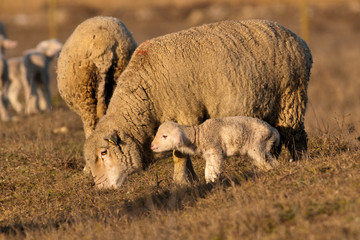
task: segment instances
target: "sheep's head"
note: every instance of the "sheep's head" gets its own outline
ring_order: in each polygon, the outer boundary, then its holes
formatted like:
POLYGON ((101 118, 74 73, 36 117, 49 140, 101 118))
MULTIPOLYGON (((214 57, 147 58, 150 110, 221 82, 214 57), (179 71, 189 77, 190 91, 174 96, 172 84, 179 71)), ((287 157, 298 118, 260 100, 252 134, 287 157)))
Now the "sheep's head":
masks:
POLYGON ((139 149, 135 141, 131 138, 125 135, 124 134, 121 138, 118 133, 114 133, 100 138, 96 134, 91 135, 86 141, 84 148, 84 153, 87 165, 89 167, 94 178, 95 186, 99 188, 117 188, 121 186, 129 174, 139 170, 142 167, 139 149))
POLYGON ((59 40, 55 39, 48 39, 50 40, 45 40, 40 42, 36 47, 36 51, 37 50, 45 54, 47 57, 52 58, 58 55, 63 46, 63 45, 59 40))
POLYGON ((174 122, 169 121, 160 125, 155 137, 151 144, 151 149, 155 152, 162 152, 180 148, 182 144, 182 131, 178 124, 174 122))

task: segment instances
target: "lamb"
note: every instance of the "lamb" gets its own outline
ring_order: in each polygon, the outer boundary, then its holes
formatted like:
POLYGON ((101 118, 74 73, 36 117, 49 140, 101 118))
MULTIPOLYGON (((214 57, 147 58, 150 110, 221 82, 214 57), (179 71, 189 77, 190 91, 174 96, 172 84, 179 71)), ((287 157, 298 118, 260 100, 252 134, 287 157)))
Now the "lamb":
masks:
POLYGON ((24 108, 22 104, 19 100, 19 96, 23 87, 27 85, 26 74, 26 72, 24 64, 24 58, 22 57, 14 57, 8 59, 9 84, 8 93, 8 98, 11 105, 15 111, 19 114, 20 114, 24 112, 24 108))
POLYGON ((280 136, 277 130, 262 120, 255 118, 240 116, 235 117, 229 117, 218 119, 210 119, 197 126, 183 126, 171 121, 161 124, 151 144, 151 149, 155 152, 162 152, 175 149, 183 153, 192 155, 199 154, 206 160, 205 177, 207 183, 216 181, 219 177, 221 173, 221 167, 224 157, 233 156, 237 154, 245 155, 246 154, 252 158, 256 166, 262 170, 270 170, 274 166, 279 164, 272 154, 279 145, 280 141, 280 136))
POLYGON ((10 79, 9 96, 9 100, 11 104, 18 113, 22 112, 22 106, 18 99, 21 88, 23 86, 25 94, 25 101, 26 105, 25 110, 25 114, 35 114, 41 111, 51 111, 51 101, 50 82, 49 69, 51 61, 57 56, 61 49, 63 44, 58 39, 50 39, 39 42, 35 49, 27 50, 22 58, 9 59, 9 75, 10 79))
MULTIPOLYGON (((86 140, 84 146, 84 156, 98 188, 116 188, 122 185, 128 175, 146 168, 153 162, 150 144, 160 123, 171 120, 183 125, 197 125, 209 118, 219 118, 239 115, 259 118, 267 122, 279 131, 283 143, 289 149, 294 159, 299 158, 307 148, 307 135, 303 125, 307 101, 307 89, 312 61, 311 53, 305 41, 284 27, 274 22, 263 20, 249 20, 245 21, 226 21, 204 25, 155 38, 147 41, 145 54, 134 54, 125 70, 120 77, 106 113, 100 120, 92 134, 86 140)), ((182 180, 188 176, 183 162, 188 162, 186 157, 175 150, 174 169, 182 173, 182 180)), ((145 46, 141 45, 137 49, 141 49, 145 46)))
POLYGON ((3 50, 9 48, 14 48, 17 44, 17 42, 9 39, 5 39, 4 35, 0 35, 0 116, 2 121, 9 121, 11 120, 11 116, 7 105, 7 95, 6 97, 8 87, 9 85, 8 72, 8 68, 6 59, 3 50))
POLYGON ((67 40, 59 57, 57 67, 57 74, 58 87, 60 94, 67 104, 72 109, 80 116, 82 120, 86 138, 90 135, 99 119, 105 114, 108 105, 119 76, 124 70, 129 61, 132 54, 137 46, 137 44, 126 26, 118 18, 98 16, 89 19, 81 23, 67 40))

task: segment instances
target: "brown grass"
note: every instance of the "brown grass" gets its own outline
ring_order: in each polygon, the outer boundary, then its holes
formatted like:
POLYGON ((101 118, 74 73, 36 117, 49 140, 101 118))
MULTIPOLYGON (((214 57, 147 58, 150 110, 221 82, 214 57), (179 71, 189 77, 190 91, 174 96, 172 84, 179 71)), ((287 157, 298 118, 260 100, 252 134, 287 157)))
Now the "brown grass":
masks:
MULTIPOLYGON (((287 162, 288 154, 285 150, 280 157, 281 166, 267 173, 257 173, 248 158, 231 158, 225 163, 222 183, 212 186, 204 184, 204 161, 196 157, 193 162, 201 180, 199 184, 183 188, 176 188, 171 180, 173 163, 170 158, 160 159, 145 172, 131 176, 120 190, 97 191, 93 186, 92 177, 82 174, 83 160, 82 151, 84 136, 80 118, 68 109, 58 95, 55 80, 52 84, 54 108, 51 113, 19 118, 18 122, 0 124, 0 239, 206 239, 358 239, 360 235, 360 151, 359 147, 360 109, 359 87, 360 45, 360 15, 354 2, 340 7, 312 7, 310 14, 310 44, 314 57, 314 66, 309 87, 309 106, 306 118, 306 127, 309 133, 309 152, 304 160, 293 163, 287 162), (68 132, 55 134, 53 130, 65 126, 68 132)), ((103 13, 120 17, 134 33, 135 38, 140 42, 148 38, 194 25, 216 20, 209 14, 212 4, 205 4, 181 9, 165 8, 151 8, 144 19, 135 18, 142 12, 137 9, 116 12, 112 9, 98 10, 83 8, 67 8, 70 17, 60 26, 60 38, 64 41, 78 23, 90 16, 103 13), (201 16, 195 24, 193 16, 201 16)), ((240 19, 254 17, 273 19, 299 33, 299 11, 293 6, 264 5, 249 4, 228 9, 225 18, 240 19)), ((37 25, 17 25, 12 15, 4 18, 10 36, 19 41, 18 49, 6 52, 8 56, 20 55, 23 50, 33 46, 48 35, 44 19, 37 25)))
POLYGON ((171 180, 172 170, 171 158, 160 160, 146 172, 132 176, 121 190, 96 191, 90 177, 82 174, 83 161, 81 151, 83 135, 79 119, 72 113, 61 108, 48 115, 35 116, 22 123, 11 124, 7 129, 2 128, 4 140, 1 145, 0 180, 1 197, 0 238, 7 239, 116 239, 120 237, 124 239, 237 239, 241 238, 252 239, 356 239, 360 232, 359 226, 360 206, 360 166, 359 162, 360 154, 358 143, 354 140, 349 140, 346 133, 335 136, 327 134, 310 137, 308 159, 294 163, 286 163, 287 153, 282 154, 280 167, 267 173, 256 173, 247 158, 232 158, 225 162, 223 182, 214 186, 203 184, 203 160, 195 158, 195 167, 202 180, 199 184, 188 188, 175 188, 171 180), (64 125, 68 126, 70 133, 58 135, 51 133, 52 129, 64 125), (29 125, 37 121, 43 123, 36 126, 29 125))

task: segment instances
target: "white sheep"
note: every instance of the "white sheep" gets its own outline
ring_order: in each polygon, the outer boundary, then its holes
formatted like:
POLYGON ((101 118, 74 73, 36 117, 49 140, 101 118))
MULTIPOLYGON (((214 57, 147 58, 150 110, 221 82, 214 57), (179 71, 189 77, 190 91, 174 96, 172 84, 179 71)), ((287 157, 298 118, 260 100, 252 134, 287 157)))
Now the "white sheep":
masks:
POLYGON ((183 153, 192 155, 197 154, 201 155, 206 161, 205 174, 205 178, 207 183, 216 181, 220 177, 223 158, 236 155, 247 155, 253 159, 255 165, 262 170, 270 170, 274 166, 279 165, 273 155, 280 142, 280 136, 277 130, 264 121, 255 118, 240 116, 235 117, 229 117, 218 119, 210 119, 199 125, 193 126, 183 126, 171 121, 161 124, 151 144, 151 149, 155 152, 162 152, 172 150, 177 150, 183 153))
MULTIPOLYGON (((151 141, 159 124, 171 120, 184 125, 196 125, 209 118, 220 118, 230 116, 244 116, 255 117, 266 121, 279 131, 282 143, 289 149, 294 159, 299 158, 307 148, 307 135, 303 125, 307 101, 307 89, 312 63, 311 53, 305 41, 284 27, 274 22, 261 20, 249 20, 247 21, 225 21, 201 26, 151 39, 138 47, 126 68, 120 77, 106 113, 97 124, 94 132, 87 138, 84 148, 84 156, 98 187, 119 187, 129 174, 147 167, 152 162, 151 141)), ((174 164, 186 162, 185 156, 182 161, 177 159, 174 164)), ((187 177, 186 169, 183 169, 183 176, 187 177)))
POLYGON ((7 93, 9 85, 8 70, 7 62, 3 50, 9 48, 14 48, 17 44, 17 42, 9 39, 7 39, 2 35, 0 35, 0 117, 2 121, 7 121, 11 120, 11 115, 8 108, 7 99, 7 93))
POLYGON ((9 93, 9 100, 11 104, 18 113, 22 112, 22 105, 19 101, 19 94, 23 86, 24 91, 25 107, 25 114, 34 114, 43 111, 51 111, 51 105, 50 77, 49 70, 51 62, 59 53, 63 45, 58 39, 48 39, 40 42, 35 48, 25 51, 24 57, 9 59, 9 76, 10 80, 9 93))
POLYGON ((89 136, 95 128, 97 122, 105 113, 119 77, 127 65, 137 45, 130 32, 122 22, 118 18, 99 16, 88 19, 77 26, 73 33, 66 41, 58 59, 57 70, 58 87, 60 94, 70 108, 80 115, 82 120, 85 133, 85 138, 89 136))

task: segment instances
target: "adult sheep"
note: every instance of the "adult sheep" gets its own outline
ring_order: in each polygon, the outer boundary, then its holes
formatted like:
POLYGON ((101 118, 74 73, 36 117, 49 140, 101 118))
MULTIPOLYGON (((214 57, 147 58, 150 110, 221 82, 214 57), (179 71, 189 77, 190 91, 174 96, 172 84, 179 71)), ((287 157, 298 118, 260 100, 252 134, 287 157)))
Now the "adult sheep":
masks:
MULTIPOLYGON (((307 101, 307 89, 312 63, 312 56, 306 43, 299 37, 287 29, 274 22, 262 20, 250 20, 246 21, 227 21, 204 25, 153 39, 138 47, 140 54, 134 54, 127 67, 118 80, 119 84, 115 90, 106 114, 100 120, 94 132, 87 138, 84 148, 84 155, 93 175, 96 185, 101 188, 120 187, 128 175, 145 167, 151 162, 150 144, 160 123, 171 120, 183 125, 193 125, 202 123, 205 119, 239 115, 261 118, 279 130, 283 142, 290 151, 294 159, 301 156, 302 152, 307 150, 307 135, 304 128, 304 117, 307 101)), ((187 160, 183 157, 183 161, 176 160, 175 165, 187 160)))
POLYGON ((131 56, 137 45, 131 34, 124 24, 118 18, 98 16, 86 20, 77 26, 77 27, 65 43, 58 59, 57 66, 57 75, 58 87, 60 94, 67 104, 81 117, 86 137, 93 131, 99 118, 104 115, 116 84, 118 78, 125 68, 129 61, 131 56))

